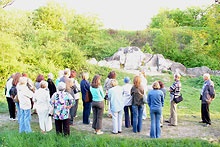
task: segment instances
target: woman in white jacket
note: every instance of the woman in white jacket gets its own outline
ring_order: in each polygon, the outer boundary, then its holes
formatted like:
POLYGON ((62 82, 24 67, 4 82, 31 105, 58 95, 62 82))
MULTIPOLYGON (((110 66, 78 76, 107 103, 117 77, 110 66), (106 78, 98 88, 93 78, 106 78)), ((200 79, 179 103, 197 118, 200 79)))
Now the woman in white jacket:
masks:
POLYGON ((51 130, 52 128, 52 119, 50 115, 49 117, 49 112, 52 108, 51 104, 50 103, 50 96, 48 88, 48 83, 44 80, 40 82, 40 87, 35 93, 33 99, 35 103, 36 110, 39 118, 39 122, 40 128, 42 132, 43 133, 44 133, 51 130))

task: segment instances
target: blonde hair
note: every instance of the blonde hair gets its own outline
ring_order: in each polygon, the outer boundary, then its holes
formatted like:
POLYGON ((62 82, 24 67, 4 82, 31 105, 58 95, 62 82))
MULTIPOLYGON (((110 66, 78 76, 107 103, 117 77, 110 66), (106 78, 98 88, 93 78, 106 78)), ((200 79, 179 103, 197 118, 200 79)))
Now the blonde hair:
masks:
POLYGON ((178 73, 174 74, 174 76, 175 79, 180 79, 181 77, 182 76, 178 73))
POLYGON ((155 89, 160 89, 160 85, 159 82, 155 81, 152 85, 152 88, 155 89))
POLYGON ((89 73, 87 72, 83 72, 82 75, 82 79, 87 80, 89 77, 89 73))
POLYGON ((210 74, 209 73, 205 73, 203 76, 203 78, 211 79, 210 78, 210 74))
POLYGON ((112 87, 114 87, 118 85, 118 81, 116 79, 112 79, 111 82, 112 87))
POLYGON ((40 87, 43 88, 47 88, 48 86, 48 82, 44 80, 43 79, 40 83, 40 87))
POLYGON ((27 77, 20 77, 19 80, 19 84, 22 85, 26 85, 28 80, 27 77))

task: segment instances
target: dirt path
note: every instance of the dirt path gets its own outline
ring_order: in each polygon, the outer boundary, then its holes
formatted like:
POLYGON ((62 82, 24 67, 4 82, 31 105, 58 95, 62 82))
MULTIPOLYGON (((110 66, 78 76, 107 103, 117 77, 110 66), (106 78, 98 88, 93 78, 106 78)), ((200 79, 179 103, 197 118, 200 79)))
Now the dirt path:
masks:
MULTIPOLYGON (((220 125, 220 120, 214 120, 211 126, 205 128, 203 124, 198 123, 199 118, 197 118, 194 116, 187 116, 183 119, 179 119, 178 122, 178 126, 172 127, 174 126, 169 126, 166 122, 161 129, 161 138, 198 138, 210 141, 211 142, 220 142, 220 130, 219 123, 220 125)), ((104 116, 103 121, 103 130, 105 134, 107 134, 114 136, 122 137, 126 137, 149 138, 150 128, 150 121, 149 117, 145 120, 143 120, 142 132, 138 133, 134 133, 132 132, 132 128, 125 128, 124 125, 124 121, 123 119, 123 124, 122 133, 116 135, 112 134, 111 134, 112 128, 112 122, 111 118, 104 116)), ((87 132, 92 134, 93 132, 92 126, 91 124, 87 125, 83 124, 81 118, 81 116, 80 116, 76 118, 74 126, 71 126, 73 129, 87 131, 87 132)), ((8 119, 8 115, 7 113, 5 114, 0 114, 0 127, 4 126, 5 124, 12 123, 16 123, 16 121, 11 121, 8 119)), ((33 115, 32 118, 32 122, 38 122, 38 118, 37 115, 33 115)))

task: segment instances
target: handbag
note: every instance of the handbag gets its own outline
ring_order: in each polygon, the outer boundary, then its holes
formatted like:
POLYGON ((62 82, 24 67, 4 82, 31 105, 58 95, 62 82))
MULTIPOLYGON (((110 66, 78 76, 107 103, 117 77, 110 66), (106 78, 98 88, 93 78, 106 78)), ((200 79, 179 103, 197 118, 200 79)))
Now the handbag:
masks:
POLYGON ((183 101, 183 99, 182 94, 176 98, 173 99, 173 100, 176 104, 182 101, 183 101))
POLYGON ((88 102, 92 102, 92 95, 89 89, 87 92, 86 90, 86 93, 85 100, 83 101, 88 102))

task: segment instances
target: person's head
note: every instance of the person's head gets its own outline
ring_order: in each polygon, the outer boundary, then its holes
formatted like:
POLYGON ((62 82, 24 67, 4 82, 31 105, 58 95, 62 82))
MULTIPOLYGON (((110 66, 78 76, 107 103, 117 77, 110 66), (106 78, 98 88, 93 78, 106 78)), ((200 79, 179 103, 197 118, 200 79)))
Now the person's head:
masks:
POLYGON ((69 77, 70 75, 70 69, 68 68, 67 67, 64 71, 64 76, 69 77))
POLYGON ((87 72, 83 72, 82 75, 82 79, 84 80, 88 80, 89 76, 89 73, 87 72))
POLYGON ((162 81, 158 81, 158 82, 160 86, 160 88, 164 88, 164 83, 162 81))
POLYGON ((175 73, 177 74, 174 74, 174 79, 175 81, 180 80, 181 76, 179 73, 175 73))
POLYGON ((70 77, 71 78, 75 78, 76 76, 76 71, 75 70, 71 70, 70 77))
POLYGON ((159 82, 156 81, 152 84, 152 88, 155 89, 160 89, 160 87, 159 82))
POLYGON ((130 78, 129 77, 125 77, 124 79, 124 83, 129 83, 130 82, 130 78))
POLYGON ((141 77, 139 76, 135 76, 133 80, 133 83, 135 87, 139 87, 141 84, 141 77))
POLYGON ((203 76, 203 78, 205 81, 210 79, 210 74, 209 73, 205 73, 203 76))
POLYGON ((66 88, 66 84, 63 82, 59 82, 57 88, 59 91, 64 91, 66 88))
POLYGON ((139 71, 140 75, 141 75, 145 77, 146 77, 146 73, 144 69, 142 69, 139 71))
POLYGON ((113 88, 114 87, 118 85, 118 81, 116 79, 112 79, 114 80, 111 80, 111 84, 113 88))
POLYGON ((27 81, 28 81, 27 77, 20 77, 19 80, 19 85, 27 85, 27 81))
POLYGON ((116 72, 115 71, 111 71, 109 74, 108 78, 111 79, 116 79, 116 72))
POLYGON ((19 82, 20 77, 22 77, 21 73, 15 73, 13 77, 12 84, 14 86, 16 86, 19 82))
POLYGON ((40 83, 40 87, 43 88, 47 88, 48 86, 48 82, 44 80, 43 79, 40 83))
POLYGON ((55 76, 51 73, 48 74, 48 79, 53 79, 54 77, 55 76))
POLYGON ((28 77, 28 74, 26 73, 22 73, 23 78, 24 77, 28 77))
POLYGON ((36 79, 36 82, 42 82, 40 81, 44 80, 44 76, 41 74, 39 74, 36 79))
POLYGON ((91 85, 93 88, 98 88, 101 84, 101 76, 99 75, 95 75, 93 78, 91 85))

